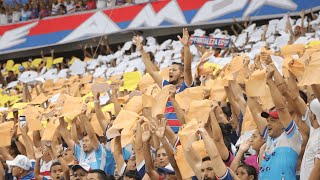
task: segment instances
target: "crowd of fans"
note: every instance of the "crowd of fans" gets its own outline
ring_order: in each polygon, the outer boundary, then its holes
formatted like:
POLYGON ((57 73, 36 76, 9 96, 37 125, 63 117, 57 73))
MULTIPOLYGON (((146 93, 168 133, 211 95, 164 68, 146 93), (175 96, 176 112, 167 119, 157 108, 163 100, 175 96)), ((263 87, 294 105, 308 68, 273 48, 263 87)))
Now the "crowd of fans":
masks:
POLYGON ((0 0, 0 25, 11 23, 16 23, 22 21, 26 21, 32 19, 39 19, 50 16, 55 16, 69 14, 82 11, 97 9, 102 9, 102 8, 118 6, 123 5, 130 5, 140 3, 149 2, 149 0, 44 0, 46 1, 38 0, 28 0, 25 2, 16 0, 8 1, 0 0))
MULTIPOLYGON (((189 44, 189 31, 183 28, 183 35, 175 40, 170 39, 159 45, 153 37, 134 36, 132 40, 127 42, 114 53, 109 47, 107 41, 102 41, 98 49, 82 47, 86 58, 82 61, 74 57, 69 59, 54 58, 54 50, 49 57, 43 57, 19 64, 9 61, 2 65, 0 78, 2 86, 0 101, 1 109, 0 140, 0 178, 13 179, 113 179, 206 179, 245 180, 290 179, 320 180, 320 78, 317 74, 320 69, 320 15, 312 12, 308 17, 302 11, 299 19, 292 19, 287 15, 281 19, 275 19, 260 27, 248 22, 241 24, 234 22, 232 28, 234 36, 217 28, 210 36, 218 38, 229 38, 233 41, 231 47, 224 49, 208 48, 189 44)), ((192 35, 206 35, 205 31, 198 29, 192 35)))

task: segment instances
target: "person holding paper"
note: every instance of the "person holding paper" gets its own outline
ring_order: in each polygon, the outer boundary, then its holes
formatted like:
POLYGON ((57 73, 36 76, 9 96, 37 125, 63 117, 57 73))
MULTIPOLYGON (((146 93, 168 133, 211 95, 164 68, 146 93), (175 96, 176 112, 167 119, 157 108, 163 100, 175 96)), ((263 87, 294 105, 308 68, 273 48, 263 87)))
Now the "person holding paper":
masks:
POLYGON ((272 79, 275 70, 273 66, 269 65, 267 68, 267 83, 270 89, 271 93, 272 99, 275 105, 275 109, 267 112, 262 112, 261 115, 262 117, 266 118, 267 124, 264 129, 264 131, 261 131, 261 125, 266 123, 262 121, 256 121, 262 135, 266 142, 266 147, 259 174, 259 179, 296 179, 296 166, 298 158, 301 148, 302 140, 301 135, 295 123, 287 109, 285 102, 282 97, 280 92, 272 79))
MULTIPOLYGON (((189 34, 186 28, 183 31, 183 37, 178 36, 179 40, 183 45, 183 58, 182 60, 183 64, 174 62, 171 66, 169 72, 169 81, 165 80, 161 77, 159 73, 154 70, 154 64, 150 60, 150 56, 144 51, 141 39, 137 36, 133 37, 133 42, 137 47, 137 49, 141 52, 143 61, 146 67, 147 72, 151 75, 154 80, 159 87, 163 87, 171 84, 176 87, 176 93, 179 93, 185 90, 185 89, 194 85, 191 71, 191 67, 192 55, 190 51, 189 44, 189 34)), ((177 116, 170 100, 170 98, 168 98, 165 111, 165 115, 169 125, 173 129, 175 133, 177 133, 181 124, 178 120, 177 116)))

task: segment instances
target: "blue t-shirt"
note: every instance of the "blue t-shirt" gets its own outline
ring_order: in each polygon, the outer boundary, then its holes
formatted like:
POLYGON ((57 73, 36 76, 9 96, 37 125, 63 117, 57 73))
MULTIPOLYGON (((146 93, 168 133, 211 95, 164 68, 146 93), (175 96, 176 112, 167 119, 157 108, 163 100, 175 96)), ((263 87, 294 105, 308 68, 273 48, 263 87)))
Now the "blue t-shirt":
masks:
POLYGON ((79 163, 87 163, 90 167, 92 169, 99 169, 104 170, 106 162, 106 152, 101 144, 99 144, 99 146, 97 150, 94 150, 88 154, 83 151, 82 147, 80 147, 77 143, 75 146, 75 154, 76 158, 79 163))
MULTIPOLYGON (((181 125, 178 120, 177 116, 171 101, 169 97, 166 104, 166 108, 164 114, 167 120, 168 124, 175 133, 177 133, 179 130, 179 128, 181 125)), ((183 91, 189 87, 189 85, 188 87, 184 81, 181 85, 176 87, 176 93, 179 93, 183 91)), ((162 84, 162 88, 163 87, 167 85, 170 85, 169 81, 165 80, 163 80, 162 84)), ((194 83, 192 83, 190 87, 192 87, 194 83)))
POLYGON ((290 124, 285 130, 278 138, 274 139, 268 136, 267 131, 267 127, 262 136, 266 142, 266 147, 260 169, 259 175, 259 179, 266 180, 286 179, 295 180, 296 178, 296 166, 299 154, 301 149, 302 139, 299 131, 296 125, 293 120, 290 124))
MULTIPOLYGON (((104 171, 105 171, 107 175, 108 174, 114 175, 115 166, 115 162, 114 157, 112 153, 109 149, 106 149, 106 157, 104 171)), ((122 153, 124 160, 126 160, 130 159, 131 155, 131 153, 127 150, 124 148, 122 149, 122 153)))
POLYGON ((222 180, 234 180, 234 179, 230 173, 229 169, 228 168, 224 176, 220 177, 217 177, 217 179, 222 180))

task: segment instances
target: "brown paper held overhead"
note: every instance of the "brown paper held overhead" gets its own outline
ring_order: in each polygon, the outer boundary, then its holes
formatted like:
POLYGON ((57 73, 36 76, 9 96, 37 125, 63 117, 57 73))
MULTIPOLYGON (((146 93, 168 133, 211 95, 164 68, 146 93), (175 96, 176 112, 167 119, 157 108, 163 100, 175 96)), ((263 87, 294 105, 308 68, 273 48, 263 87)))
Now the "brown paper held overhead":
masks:
POLYGON ((83 77, 82 77, 80 81, 81 84, 87 84, 92 82, 93 78, 93 76, 92 75, 88 75, 83 77))
POLYGON ((121 110, 114 122, 112 127, 111 128, 107 130, 106 135, 108 138, 112 138, 116 137, 120 135, 119 130, 123 129, 125 133, 127 139, 128 138, 130 139, 126 141, 125 139, 124 141, 129 142, 131 138, 130 134, 132 134, 131 131, 133 131, 132 128, 137 121, 139 117, 140 116, 136 113, 131 111, 121 110))
POLYGON ((169 73, 170 67, 169 67, 162 69, 160 72, 160 74, 164 80, 169 80, 169 73))
POLYGON ((156 95, 156 103, 153 104, 152 109, 152 116, 155 117, 160 114, 163 114, 165 110, 166 104, 168 100, 170 87, 169 85, 164 87, 163 87, 161 91, 156 95))
POLYGON ((151 96, 144 94, 142 96, 142 106, 145 107, 152 107, 153 101, 153 97, 150 95, 151 96))
POLYGON ((196 119, 192 119, 186 126, 186 127, 178 132, 178 135, 180 139, 181 144, 185 150, 190 150, 191 147, 193 142, 196 140, 196 136, 199 126, 199 124, 197 120, 196 119))
POLYGON ((99 93, 103 93, 107 91, 111 90, 110 85, 107 83, 96 83, 91 86, 91 90, 93 94, 99 93))
POLYGON ((129 144, 131 144, 133 141, 135 132, 134 131, 136 126, 136 122, 138 121, 132 121, 130 125, 129 123, 121 132, 121 142, 122 148, 123 148, 129 144))
POLYGON ((142 102, 142 96, 133 96, 129 101, 124 108, 124 110, 131 111, 139 114, 142 110, 143 107, 142 102))
POLYGON ((53 89, 56 90, 63 88, 63 87, 65 84, 66 80, 64 79, 58 79, 54 84, 54 85, 53 89))
POLYGON ((138 87, 140 91, 142 91, 149 87, 151 85, 155 84, 155 82, 151 76, 151 75, 147 73, 147 74, 144 75, 140 80, 138 84, 138 87))
POLYGON ((98 136, 104 136, 104 130, 102 129, 95 113, 94 115, 93 113, 90 123, 93 128, 95 132, 98 136))
POLYGON ((306 60, 309 62, 305 67, 304 73, 302 78, 298 85, 301 86, 309 86, 315 84, 320 84, 320 76, 317 74, 319 74, 320 66, 320 52, 316 52, 314 53, 313 53, 310 59, 311 60, 306 60))
POLYGON ((41 139, 43 141, 52 141, 52 140, 57 129, 60 124, 59 121, 59 119, 51 119, 47 125, 47 127, 45 129, 41 139))
POLYGON ((62 115, 68 118, 73 119, 80 114, 81 114, 84 104, 82 102, 82 98, 80 97, 74 97, 66 95, 66 98, 65 98, 61 113, 62 113, 62 115))
POLYGON ((149 86, 143 91, 144 94, 149 95, 153 97, 155 97, 161 90, 161 89, 157 84, 153 84, 149 86))
POLYGON ((41 120, 42 118, 43 109, 39 107, 29 106, 27 106, 24 111, 24 114, 26 118, 27 124, 30 132, 31 131, 41 130, 42 128, 41 120))
POLYGON ((261 97, 260 96, 260 101, 262 105, 262 109, 265 111, 269 110, 274 107, 275 107, 275 106, 272 99, 270 90, 268 86, 266 84, 266 95, 261 97))
POLYGON ((185 89, 184 91, 178 94, 176 94, 175 98, 180 107, 185 110, 189 109, 189 107, 191 103, 191 101, 196 100, 203 100, 204 88, 205 87, 199 86, 195 87, 193 87, 185 89))
POLYGON ((179 145, 176 150, 175 159, 176 161, 182 177, 182 179, 192 178, 191 177, 195 176, 195 174, 191 167, 189 165, 185 158, 185 155, 183 149, 181 145, 179 145))
POLYGON ((282 47, 280 50, 282 56, 285 57, 291 56, 296 54, 298 55, 302 55, 304 53, 305 49, 305 45, 301 44, 294 44, 290 45, 287 45, 282 47))
POLYGON ((227 97, 226 93, 224 89, 225 86, 228 86, 228 81, 224 79, 216 79, 214 80, 209 80, 206 85, 206 87, 211 88, 211 93, 210 98, 211 100, 220 101, 225 100, 227 97))
POLYGON ((303 76, 304 70, 304 62, 303 62, 300 60, 294 60, 291 58, 285 58, 283 64, 283 66, 289 70, 291 72, 297 77, 299 77, 303 76))
POLYGON ((47 96, 42 93, 41 94, 31 101, 29 104, 35 104, 33 105, 42 104, 49 99, 49 96, 47 96))
POLYGON ((90 91, 91 93, 92 85, 93 84, 90 84, 86 83, 88 84, 83 84, 83 86, 80 91, 81 96, 82 95, 85 95, 89 93, 90 91))
POLYGON ((198 151, 198 155, 200 158, 201 159, 205 157, 209 156, 205 147, 204 141, 202 140, 198 140, 200 141, 196 141, 192 143, 192 147, 197 153, 198 151))
POLYGON ((260 80, 256 80, 248 79, 249 80, 245 80, 246 95, 249 97, 256 97, 265 96, 266 94, 266 86, 265 82, 260 80))
POLYGON ((70 85, 76 82, 78 82, 79 78, 79 76, 75 75, 76 76, 72 76, 67 79, 66 85, 70 85))
POLYGON ((246 108, 245 116, 244 114, 242 126, 241 133, 242 134, 248 131, 252 130, 257 129, 257 125, 256 125, 250 110, 248 105, 246 108))
POLYGON ((80 87, 80 83, 78 82, 73 83, 71 86, 70 84, 69 90, 69 94, 72 96, 76 96, 80 95, 80 90, 79 92, 80 87))
POLYGON ((53 80, 49 79, 51 80, 46 80, 43 85, 43 89, 45 92, 49 92, 53 90, 54 85, 53 80))
POLYGON ((197 119, 199 121, 203 122, 207 122, 208 120, 210 109, 211 101, 209 100, 193 100, 190 105, 189 110, 187 114, 187 115, 189 118, 190 119, 197 119))
POLYGON ((0 135, 1 139, 0 143, 0 147, 4 147, 12 145, 11 144, 11 137, 12 139, 11 134, 12 136, 11 131, 11 130, 14 126, 14 122, 12 121, 8 121, 10 122, 5 122, 0 124, 0 135))

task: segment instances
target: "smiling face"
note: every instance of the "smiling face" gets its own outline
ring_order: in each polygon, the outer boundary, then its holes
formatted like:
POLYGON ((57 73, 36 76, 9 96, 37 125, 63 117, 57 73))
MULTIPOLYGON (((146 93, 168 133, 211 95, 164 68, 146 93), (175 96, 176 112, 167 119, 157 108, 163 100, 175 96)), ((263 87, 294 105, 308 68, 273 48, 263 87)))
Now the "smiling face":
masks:
POLYGON ((85 136, 83 139, 83 149, 85 153, 89 153, 94 150, 94 148, 91 143, 91 141, 89 137, 90 136, 85 136))
POLYGON ((274 118, 272 117, 268 117, 267 119, 267 123, 268 135, 272 138, 276 138, 280 136, 283 132, 283 127, 279 119, 274 118))
POLYGON ((158 166, 159 167, 165 167, 168 163, 169 165, 169 162, 166 152, 164 148, 160 148, 156 153, 156 157, 155 159, 158 166))
POLYGON ((179 66, 181 65, 175 64, 174 64, 170 67, 169 72, 169 80, 170 84, 177 85, 184 76, 183 75, 183 69, 179 66))

